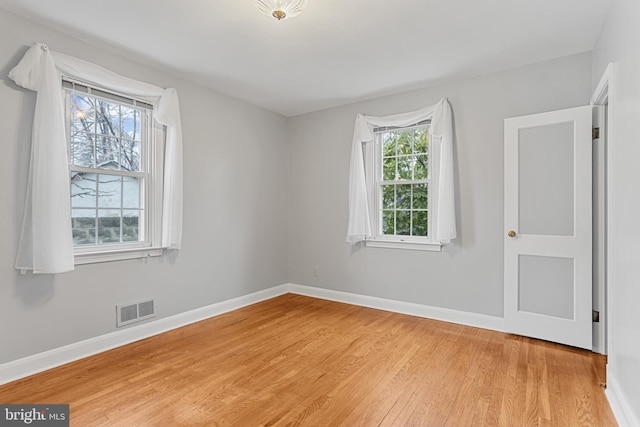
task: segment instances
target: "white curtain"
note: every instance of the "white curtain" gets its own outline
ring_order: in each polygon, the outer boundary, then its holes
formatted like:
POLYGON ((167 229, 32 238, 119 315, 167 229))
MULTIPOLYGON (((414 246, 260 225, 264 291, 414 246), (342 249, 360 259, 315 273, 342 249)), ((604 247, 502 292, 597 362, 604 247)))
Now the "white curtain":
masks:
POLYGON ((23 87, 37 92, 37 97, 33 125, 27 195, 21 234, 15 268, 22 270, 31 270, 35 273, 59 273, 74 270, 74 258, 71 225, 69 175, 65 124, 64 97, 61 85, 62 75, 129 95, 149 99, 154 102, 154 118, 167 128, 165 155, 163 208, 162 248, 180 249, 182 232, 182 135, 177 92, 172 88, 166 89, 124 77, 91 63, 65 55, 52 52, 43 43, 36 43, 29 49, 16 67, 10 71, 9 77, 23 87))
POLYGON ((430 188, 434 209, 429 216, 432 226, 432 238, 434 242, 448 243, 456 237, 454 185, 453 178, 453 151, 452 140, 453 136, 451 108, 447 99, 443 98, 435 105, 412 112, 382 117, 369 116, 358 114, 356 120, 351 154, 349 192, 349 221, 346 242, 355 243, 366 240, 372 236, 372 227, 367 193, 364 150, 364 145, 374 142, 374 127, 400 127, 409 126, 431 118, 429 130, 429 141, 434 158, 438 160, 433 172, 437 175, 437 188, 430 188))

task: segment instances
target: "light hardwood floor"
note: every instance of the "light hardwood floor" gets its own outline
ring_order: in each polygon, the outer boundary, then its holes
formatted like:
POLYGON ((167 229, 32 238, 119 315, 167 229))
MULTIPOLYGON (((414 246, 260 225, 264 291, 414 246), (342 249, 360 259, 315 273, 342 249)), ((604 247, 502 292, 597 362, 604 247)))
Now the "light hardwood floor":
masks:
POLYGON ((71 426, 325 426, 616 426, 600 383, 604 381, 604 357, 582 350, 511 335, 289 294, 38 374, 0 387, 0 403, 71 403, 71 426))

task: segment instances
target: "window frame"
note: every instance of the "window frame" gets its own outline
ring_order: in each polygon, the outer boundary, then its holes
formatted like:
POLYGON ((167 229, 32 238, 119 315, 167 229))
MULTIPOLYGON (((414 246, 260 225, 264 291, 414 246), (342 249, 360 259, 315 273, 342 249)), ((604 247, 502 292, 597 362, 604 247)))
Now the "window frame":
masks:
POLYGON ((442 244, 432 240, 432 218, 431 213, 433 209, 433 188, 437 186, 437 174, 433 167, 437 162, 431 139, 428 140, 427 158, 428 162, 427 179, 414 180, 392 181, 395 183, 385 185, 414 184, 426 183, 427 187, 427 211, 428 215, 427 230, 427 236, 395 235, 382 234, 382 220, 383 202, 382 189, 385 184, 391 182, 383 180, 383 149, 382 134, 391 131, 413 130, 425 127, 428 133, 431 125, 431 118, 408 126, 392 127, 382 127, 373 129, 374 138, 372 143, 365 146, 365 171, 369 171, 367 178, 367 193, 370 201, 369 205, 372 227, 372 236, 366 239, 365 245, 370 247, 427 251, 441 251, 442 244))
MULTIPOLYGON (((75 265, 161 256, 163 252, 161 241, 164 153, 165 129, 153 117, 153 100, 135 97, 93 84, 63 76, 61 87, 65 103, 65 125, 67 145, 67 154, 70 180, 72 171, 117 176, 133 176, 142 177, 140 227, 144 235, 144 240, 131 242, 84 245, 73 245, 75 265), (145 124, 141 124, 141 131, 147 134, 140 139, 141 172, 125 172, 106 169, 81 167, 72 165, 71 152, 71 97, 74 93, 141 110, 145 124)), ((71 197, 67 203, 71 204, 71 197)))

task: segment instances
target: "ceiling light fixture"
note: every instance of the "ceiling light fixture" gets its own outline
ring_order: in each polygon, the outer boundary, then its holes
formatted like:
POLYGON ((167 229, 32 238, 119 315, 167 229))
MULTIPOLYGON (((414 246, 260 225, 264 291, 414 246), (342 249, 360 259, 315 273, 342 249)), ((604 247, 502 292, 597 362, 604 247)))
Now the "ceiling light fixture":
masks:
POLYGON ((307 0, 256 0, 258 10, 264 14, 275 18, 279 21, 288 18, 292 18, 298 15, 304 11, 307 5, 307 0))

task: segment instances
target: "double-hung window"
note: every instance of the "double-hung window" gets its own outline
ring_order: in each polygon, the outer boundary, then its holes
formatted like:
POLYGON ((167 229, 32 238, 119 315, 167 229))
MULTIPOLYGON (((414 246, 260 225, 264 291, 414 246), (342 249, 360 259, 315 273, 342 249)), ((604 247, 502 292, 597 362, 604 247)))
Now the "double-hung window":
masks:
POLYGON ((158 131, 152 119, 153 106, 150 101, 132 98, 65 79, 63 85, 65 96, 70 179, 71 215, 73 241, 76 263, 159 255, 159 218, 162 176, 159 172, 161 164, 155 135, 158 131))
POLYGON ((374 142, 371 148, 374 152, 369 155, 369 193, 373 203, 370 214, 373 221, 373 237, 367 241, 367 246, 377 246, 429 250, 440 250, 440 245, 431 241, 429 214, 432 203, 429 191, 432 185, 432 179, 430 163, 432 157, 430 152, 429 135, 430 120, 426 120, 408 127, 384 127, 374 128, 374 142))
POLYGON ((352 244, 364 242, 367 246, 440 251, 443 245, 456 238, 453 148, 453 125, 451 108, 448 99, 444 98, 434 105, 411 112, 381 117, 357 114, 352 144, 349 180, 349 214, 346 241, 352 244))

